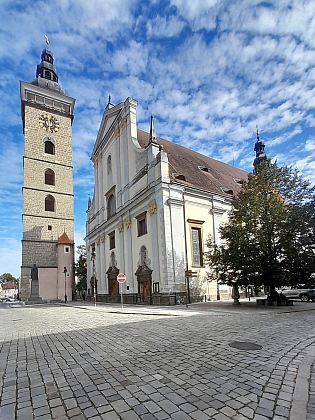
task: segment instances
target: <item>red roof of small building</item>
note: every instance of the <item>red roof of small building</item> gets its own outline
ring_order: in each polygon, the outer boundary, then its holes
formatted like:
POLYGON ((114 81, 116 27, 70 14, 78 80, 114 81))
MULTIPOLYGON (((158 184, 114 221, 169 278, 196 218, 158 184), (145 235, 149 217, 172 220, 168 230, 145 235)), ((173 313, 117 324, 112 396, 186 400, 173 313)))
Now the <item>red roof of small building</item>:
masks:
POLYGON ((57 246, 60 245, 72 245, 72 243, 69 239, 69 238, 65 231, 61 236, 58 241, 57 246))
POLYGON ((4 283, 1 285, 3 290, 14 289, 18 289, 18 287, 15 283, 11 282, 7 282, 5 283, 4 283))

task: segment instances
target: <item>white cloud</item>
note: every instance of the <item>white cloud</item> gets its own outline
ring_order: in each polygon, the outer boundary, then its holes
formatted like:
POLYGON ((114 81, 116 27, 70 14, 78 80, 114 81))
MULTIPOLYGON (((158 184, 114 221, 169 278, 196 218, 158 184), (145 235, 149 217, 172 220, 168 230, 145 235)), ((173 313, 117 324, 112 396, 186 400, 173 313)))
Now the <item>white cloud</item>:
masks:
POLYGON ((202 28, 209 30, 216 28, 216 17, 221 1, 219 0, 196 0, 192 1, 182 0, 171 0, 170 4, 176 6, 179 12, 183 17, 187 19, 194 30, 198 30, 202 28))
POLYGON ((149 37, 165 37, 165 38, 177 36, 180 34, 185 25, 186 24, 175 16, 171 16, 167 18, 158 16, 156 18, 147 22, 147 32, 149 37))

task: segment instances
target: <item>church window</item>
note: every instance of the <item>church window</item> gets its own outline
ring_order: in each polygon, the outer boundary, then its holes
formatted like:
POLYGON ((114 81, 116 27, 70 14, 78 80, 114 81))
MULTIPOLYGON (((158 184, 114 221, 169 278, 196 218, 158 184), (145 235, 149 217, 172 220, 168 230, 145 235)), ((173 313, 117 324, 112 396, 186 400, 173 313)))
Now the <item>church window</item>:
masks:
POLYGON ((46 140, 45 143, 45 153, 53 155, 55 154, 55 147, 53 143, 49 140, 46 140))
POLYGON ((116 210, 116 205, 115 198, 114 194, 112 194, 108 197, 107 206, 107 218, 109 218, 115 214, 116 210))
POLYGON ((55 200, 53 196, 49 195, 47 195, 45 199, 45 211, 49 211, 54 212, 55 210, 55 200))
POLYGON ((193 257, 192 265, 198 267, 202 266, 202 262, 201 233, 201 228, 195 228, 195 227, 191 229, 192 247, 192 259, 193 257))
POLYGON ((109 236, 109 249, 114 249, 115 247, 115 231, 111 232, 108 236, 109 236))
POLYGON ((203 251, 202 228, 202 224, 205 222, 197 220, 189 219, 187 221, 189 222, 190 226, 191 251, 192 265, 194 267, 202 267, 203 265, 203 251))
POLYGON ((50 230, 52 230, 52 226, 50 225, 48 225, 48 230, 52 231, 50 230))
POLYGON ((111 161, 111 155, 109 155, 107 161, 107 173, 110 174, 112 170, 111 161))
POLYGON ((50 185, 55 185, 55 174, 53 170, 49 169, 48 168, 45 172, 45 184, 50 185))
POLYGON ((146 216, 146 212, 145 212, 140 215, 136 217, 137 221, 138 232, 138 236, 142 236, 146 234, 147 232, 147 225, 146 216))

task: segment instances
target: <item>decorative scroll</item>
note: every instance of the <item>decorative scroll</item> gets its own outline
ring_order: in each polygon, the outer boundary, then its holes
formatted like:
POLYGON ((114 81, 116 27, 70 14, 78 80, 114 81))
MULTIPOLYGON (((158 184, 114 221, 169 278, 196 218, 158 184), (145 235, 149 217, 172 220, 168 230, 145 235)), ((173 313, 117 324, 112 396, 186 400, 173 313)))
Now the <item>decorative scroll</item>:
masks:
POLYGON ((120 125, 121 129, 124 129, 126 127, 127 123, 127 119, 125 118, 124 118, 121 123, 120 125))
POLYGON ((151 216, 157 213, 157 206, 158 205, 154 204, 150 206, 149 205, 148 211, 151 216))

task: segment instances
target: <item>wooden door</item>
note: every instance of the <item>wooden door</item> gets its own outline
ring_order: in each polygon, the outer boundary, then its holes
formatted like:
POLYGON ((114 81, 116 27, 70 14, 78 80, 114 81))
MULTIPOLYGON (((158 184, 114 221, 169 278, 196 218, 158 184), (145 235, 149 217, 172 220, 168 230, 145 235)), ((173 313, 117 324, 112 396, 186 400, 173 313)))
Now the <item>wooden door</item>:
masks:
POLYGON ((148 281, 144 281, 142 285, 143 300, 144 302, 148 301, 149 295, 149 283, 148 281))

